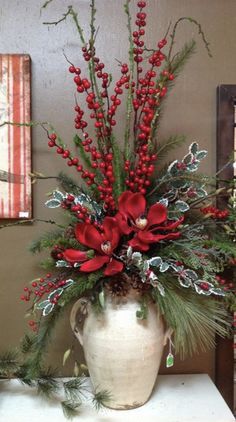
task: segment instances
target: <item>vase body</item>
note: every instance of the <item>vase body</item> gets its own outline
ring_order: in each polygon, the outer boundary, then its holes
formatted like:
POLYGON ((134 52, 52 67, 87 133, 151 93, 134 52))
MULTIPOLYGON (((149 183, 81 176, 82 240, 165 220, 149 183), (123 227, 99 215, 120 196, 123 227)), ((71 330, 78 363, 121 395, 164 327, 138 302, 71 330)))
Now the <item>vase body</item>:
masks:
POLYGON ((167 334, 164 330, 164 325, 161 317, 158 313, 157 306, 153 303, 148 303, 148 310, 147 319, 141 320, 136 318, 136 311, 140 309, 139 297, 136 292, 131 292, 127 297, 118 300, 107 295, 104 312, 96 313, 90 307, 82 329, 76 328, 76 307, 79 303, 75 304, 71 314, 71 323, 75 333, 83 346, 85 357, 93 386, 97 391, 106 390, 112 395, 106 406, 115 409, 129 409, 143 405, 149 398, 153 389, 159 368, 167 334))

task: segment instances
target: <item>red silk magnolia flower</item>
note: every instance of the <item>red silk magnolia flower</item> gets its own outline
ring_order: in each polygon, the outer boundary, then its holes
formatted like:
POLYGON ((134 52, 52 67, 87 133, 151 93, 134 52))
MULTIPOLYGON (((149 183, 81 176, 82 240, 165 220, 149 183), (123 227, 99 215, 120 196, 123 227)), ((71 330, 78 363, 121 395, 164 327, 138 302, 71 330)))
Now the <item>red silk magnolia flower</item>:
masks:
POLYGON ((105 217, 103 223, 103 230, 102 234, 92 223, 78 223, 75 230, 76 239, 82 244, 96 251, 95 255, 92 259, 88 259, 86 252, 70 249, 65 250, 63 254, 64 258, 71 263, 86 261, 80 266, 80 271, 87 272, 95 271, 106 265, 104 272, 104 275, 109 276, 113 275, 122 271, 123 267, 123 263, 113 258, 113 252, 118 245, 120 238, 120 231, 118 227, 116 219, 111 217, 105 217))
POLYGON ((119 198, 119 211, 116 217, 121 232, 127 235, 135 231, 134 237, 127 242, 134 250, 143 251, 147 251, 152 243, 158 242, 165 239, 173 239, 180 236, 180 232, 165 233, 175 229, 182 223, 183 218, 173 222, 167 219, 167 209, 162 203, 157 203, 151 206, 147 212, 146 209, 146 199, 142 194, 129 191, 125 191, 119 198))

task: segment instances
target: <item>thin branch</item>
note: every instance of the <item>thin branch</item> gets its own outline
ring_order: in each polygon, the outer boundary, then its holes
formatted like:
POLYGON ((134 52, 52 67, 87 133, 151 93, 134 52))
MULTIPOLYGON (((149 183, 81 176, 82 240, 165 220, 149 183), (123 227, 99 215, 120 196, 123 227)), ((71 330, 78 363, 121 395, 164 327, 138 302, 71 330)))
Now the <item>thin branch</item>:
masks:
POLYGON ((47 0, 43 5, 41 8, 41 11, 44 7, 45 8, 54 0, 47 0))
POLYGON ((31 121, 27 123, 25 122, 20 122, 4 121, 4 122, 0 124, 0 127, 2 127, 6 125, 16 126, 20 127, 21 126, 32 127, 41 126, 44 130, 45 128, 44 124, 45 125, 50 125, 50 123, 49 122, 45 122, 31 121))
POLYGON ((2 229, 8 227, 16 226, 24 224, 32 223, 37 222, 43 222, 49 224, 55 225, 60 228, 65 228, 65 227, 59 224, 52 220, 47 220, 35 218, 36 219, 20 220, 13 223, 9 223, 2 225, 0 225, 0 229, 2 229))
POLYGON ((190 17, 180 17, 176 22, 173 28, 173 30, 171 34, 170 33, 171 42, 167 59, 169 61, 171 60, 171 56, 173 48, 175 41, 177 26, 178 28, 179 23, 185 20, 189 21, 191 23, 195 24, 198 28, 198 32, 200 36, 201 36, 209 57, 212 57, 212 55, 209 45, 210 47, 210 43, 207 40, 200 24, 198 21, 190 17))
MULTIPOLYGON (((68 10, 64 15, 63 13, 63 17, 57 21, 47 22, 43 22, 44 25, 57 25, 63 21, 66 20, 67 16, 71 14, 71 8, 73 7, 69 6, 68 9, 68 10)), ((48 0, 51 1, 53 0, 48 0)))
MULTIPOLYGON (((132 92, 133 88, 132 85, 134 74, 134 60, 133 53, 134 47, 132 35, 131 18, 130 10, 129 8, 130 0, 126 0, 126 2, 124 6, 125 12, 127 15, 127 25, 129 37, 129 57, 130 77, 128 95, 126 105, 126 122, 125 133, 124 150, 125 160, 128 160, 130 157, 130 126, 132 111, 132 102, 133 96, 132 92)), ((137 116, 137 112, 135 110, 135 121, 137 116)), ((135 127, 134 125, 134 129, 135 131, 135 127)))

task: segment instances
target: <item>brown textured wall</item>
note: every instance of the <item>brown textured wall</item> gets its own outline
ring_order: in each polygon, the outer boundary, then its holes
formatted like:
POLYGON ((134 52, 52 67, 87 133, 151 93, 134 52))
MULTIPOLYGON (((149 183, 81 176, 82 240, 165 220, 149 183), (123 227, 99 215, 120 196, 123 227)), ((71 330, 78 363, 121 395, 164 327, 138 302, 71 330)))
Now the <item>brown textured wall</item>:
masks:
MULTIPOLYGON (((187 23, 180 28, 178 34, 178 44, 183 43, 193 37, 198 41, 197 53, 187 65, 184 72, 179 78, 165 106, 165 111, 160 131, 160 138, 175 133, 186 133, 189 142, 198 139, 202 147, 208 148, 209 156, 202 170, 213 173, 215 166, 215 96, 216 86, 222 83, 236 84, 236 66, 235 51, 236 29, 235 21, 236 11, 236 0, 150 0, 149 14, 148 45, 163 37, 170 21, 174 22, 180 16, 190 16, 200 21, 211 44, 213 59, 209 58, 199 38, 197 29, 187 23)), ((73 114, 74 88, 71 75, 67 71, 67 64, 63 55, 63 50, 71 62, 83 66, 78 45, 78 37, 71 21, 64 22, 56 27, 45 26, 41 22, 56 20, 62 16, 70 2, 63 0, 54 0, 48 8, 40 14, 41 0, 0 0, 0 53, 26 53, 32 56, 32 116, 34 120, 48 120, 55 126, 66 142, 70 142, 73 132, 73 114)), ((26 251, 29 241, 35 238, 47 228, 44 224, 37 224, 0 230, 0 351, 18 344, 26 326, 24 318, 26 307, 19 299, 23 288, 32 278, 44 273, 38 267, 41 257, 32 256, 26 251)), ((108 69, 117 75, 117 63, 114 59, 124 60, 126 56, 127 35, 123 11, 123 0, 98 0, 97 22, 100 26, 97 42, 99 56, 108 64, 108 69)), ((32 137, 33 159, 33 169, 48 175, 55 175, 65 164, 48 149, 44 131, 34 128, 32 137)), ((171 372, 207 372, 214 377, 214 351, 177 363, 171 372)), ((73 341, 68 322, 65 317, 61 322, 50 352, 51 360, 55 366, 60 366, 63 353, 73 341)), ((54 187, 53 182, 44 181, 34 186, 34 217, 39 218, 51 218, 60 219, 59 213, 54 214, 44 207, 45 194, 54 187)), ((74 0, 73 4, 80 14, 81 19, 84 23, 88 16, 89 0, 74 0)), ((176 153, 181 157, 184 149, 176 153)), ((89 29, 85 24, 85 36, 89 29)), ((117 136, 122 140, 122 131, 117 136)), ((69 373, 70 365, 64 370, 69 373)), ((124 115, 124 111, 120 115, 120 121, 124 115)))

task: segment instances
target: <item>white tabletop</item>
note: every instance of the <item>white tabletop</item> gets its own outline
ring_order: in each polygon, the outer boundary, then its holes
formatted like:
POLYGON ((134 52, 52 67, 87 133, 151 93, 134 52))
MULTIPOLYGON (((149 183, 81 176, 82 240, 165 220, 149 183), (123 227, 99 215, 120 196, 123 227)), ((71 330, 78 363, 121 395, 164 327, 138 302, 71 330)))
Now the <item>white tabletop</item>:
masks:
MULTIPOLYGON (((227 406, 222 397, 209 377, 203 373, 199 375, 168 375, 158 376, 157 383, 151 398, 145 405, 139 408, 125 411, 116 411, 108 409, 103 409, 96 413, 91 404, 87 403, 83 405, 74 421, 93 422, 234 422, 235 418, 227 406)), ((17 380, 5 381, 0 383, 0 422, 66 422, 59 402, 48 402, 37 396, 36 391, 23 386, 17 380)))

